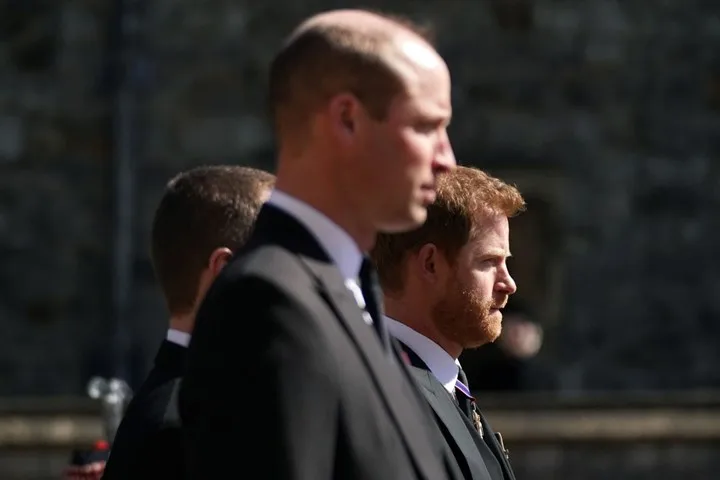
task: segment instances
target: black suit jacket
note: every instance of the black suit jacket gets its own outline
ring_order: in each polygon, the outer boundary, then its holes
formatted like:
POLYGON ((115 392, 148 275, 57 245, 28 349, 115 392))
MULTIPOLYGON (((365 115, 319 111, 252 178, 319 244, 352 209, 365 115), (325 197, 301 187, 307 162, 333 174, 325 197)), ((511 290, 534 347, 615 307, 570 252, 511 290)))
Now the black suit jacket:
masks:
POLYGON ((187 442, 189 479, 228 478, 249 478, 283 480, 440 480, 459 477, 452 456, 446 451, 438 430, 404 366, 383 348, 376 333, 363 321, 362 313, 335 265, 310 233, 299 222, 270 204, 262 207, 250 242, 218 276, 199 310, 189 353, 188 368, 180 389, 179 406, 187 442))
POLYGON ((468 480, 515 480, 514 474, 504 451, 504 447, 499 443, 497 436, 483 416, 481 418, 484 435, 480 436, 468 417, 458 406, 456 402, 445 388, 432 373, 429 368, 411 348, 404 344, 400 343, 401 347, 410 361, 412 374, 422 387, 423 395, 432 409, 438 424, 447 444, 452 451, 464 476, 468 480))
POLYGON ((173 479, 180 479, 184 477, 183 442, 176 402, 178 383, 184 371, 187 352, 187 348, 165 340, 158 351, 153 368, 129 404, 115 437, 103 477, 104 480, 173 479))

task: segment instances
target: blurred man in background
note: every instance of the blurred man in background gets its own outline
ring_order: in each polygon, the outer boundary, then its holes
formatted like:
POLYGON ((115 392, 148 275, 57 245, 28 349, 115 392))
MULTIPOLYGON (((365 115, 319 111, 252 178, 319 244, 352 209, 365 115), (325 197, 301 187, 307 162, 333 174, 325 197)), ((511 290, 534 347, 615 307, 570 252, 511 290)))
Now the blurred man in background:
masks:
POLYGON ((170 313, 169 330, 157 354, 153 368, 129 405, 114 440, 103 478, 107 480, 170 479, 184 478, 183 445, 175 401, 176 390, 185 370, 186 351, 194 326, 197 310, 209 287, 236 250, 248 239, 261 204, 267 199, 274 184, 274 175, 257 169, 235 166, 207 166, 193 169, 178 175, 169 182, 155 214, 152 227, 151 254, 154 269, 170 313))

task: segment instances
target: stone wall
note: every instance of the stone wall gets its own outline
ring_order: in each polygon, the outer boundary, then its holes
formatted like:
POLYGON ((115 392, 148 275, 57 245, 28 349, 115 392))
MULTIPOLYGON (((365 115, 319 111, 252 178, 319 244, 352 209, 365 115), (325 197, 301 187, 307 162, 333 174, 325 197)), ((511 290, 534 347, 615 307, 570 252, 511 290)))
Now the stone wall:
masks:
MULTIPOLYGON (((703 444, 665 445, 555 445, 525 446, 513 449, 511 455, 514 470, 518 479, 551 480, 580 478, 590 480, 604 480, 611 478, 626 480, 704 480, 715 477, 718 467, 718 450, 716 446, 703 444)), ((5 480, 57 480, 65 467, 71 454, 67 451, 0 451, 0 470, 5 480)))
MULTIPOLYGON (((720 467, 720 396, 695 393, 691 394, 678 392, 665 398, 624 394, 563 399, 559 402, 543 395, 526 397, 522 403, 511 397, 483 398, 483 412, 496 431, 501 432, 518 479, 525 480, 605 480, 609 478, 623 480, 703 480, 715 478, 720 467)), ((88 400, 53 398, 25 400, 0 397, 0 477, 4 480, 37 480, 56 479, 68 461, 72 446, 91 446, 101 434, 102 430, 97 404, 88 400)))
MULTIPOLYGON (((546 260, 559 269, 562 278, 553 294, 557 305, 543 314, 547 335, 543 361, 555 366, 562 391, 590 389, 687 388, 720 384, 720 323, 715 318, 720 308, 720 260, 715 245, 720 240, 718 136, 720 97, 720 15, 712 2, 669 0, 661 3, 545 0, 413 2, 364 2, 407 12, 436 25, 439 47, 453 71, 455 111, 451 134, 459 159, 511 176, 560 179, 551 197, 556 247, 546 260)), ((81 393, 89 374, 101 369, 112 315, 110 289, 112 230, 112 142, 109 133, 111 107, 105 95, 105 35, 110 6, 86 0, 56 2, 0 0, 0 332, 0 394, 81 393)), ((137 169, 132 304, 124 336, 127 359, 134 358, 140 376, 161 335, 165 313, 149 269, 147 247, 149 221, 165 180, 181 169, 203 163, 232 162, 272 167, 271 135, 263 116, 264 70, 281 37, 302 15, 348 2, 310 0, 282 2, 154 0, 141 27, 149 34, 141 60, 129 70, 141 99, 135 114, 139 144, 133 155, 137 169)))

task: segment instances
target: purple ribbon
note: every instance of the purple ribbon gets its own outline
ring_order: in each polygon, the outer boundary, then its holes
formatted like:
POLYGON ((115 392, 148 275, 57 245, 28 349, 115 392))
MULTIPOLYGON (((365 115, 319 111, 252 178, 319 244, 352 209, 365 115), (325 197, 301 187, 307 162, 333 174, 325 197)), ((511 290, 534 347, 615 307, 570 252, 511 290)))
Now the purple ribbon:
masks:
POLYGON ((475 400, 470 391, 468 387, 458 379, 455 384, 455 388, 461 392, 467 397, 471 400, 473 401, 475 400))

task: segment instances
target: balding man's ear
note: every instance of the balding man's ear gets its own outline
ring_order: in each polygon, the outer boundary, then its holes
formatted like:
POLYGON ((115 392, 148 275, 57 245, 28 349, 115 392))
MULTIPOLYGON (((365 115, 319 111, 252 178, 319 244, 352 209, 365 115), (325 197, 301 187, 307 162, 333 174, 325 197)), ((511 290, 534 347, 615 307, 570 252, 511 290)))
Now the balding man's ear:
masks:
POLYGON ((330 101, 329 110, 331 120, 340 133, 351 134, 355 133, 359 104, 358 99, 350 94, 338 94, 330 101))

